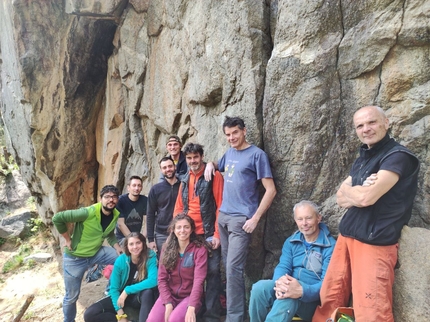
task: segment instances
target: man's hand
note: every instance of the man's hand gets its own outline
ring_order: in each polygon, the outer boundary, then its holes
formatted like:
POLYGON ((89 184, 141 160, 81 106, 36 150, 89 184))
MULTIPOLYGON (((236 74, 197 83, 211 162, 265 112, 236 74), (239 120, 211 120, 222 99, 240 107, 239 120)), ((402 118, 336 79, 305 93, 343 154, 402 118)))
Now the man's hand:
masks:
POLYGON ((117 306, 120 308, 124 308, 125 302, 126 299, 128 295, 126 295, 128 294, 124 291, 123 290, 117 301, 117 306))
POLYGON ((377 178, 377 173, 374 173, 372 174, 368 177, 366 179, 363 183, 362 186, 366 187, 369 186, 373 185, 377 179, 378 177, 377 178))
POLYGON ((214 162, 210 162, 206 164, 206 166, 204 174, 205 180, 209 182, 210 181, 211 181, 213 175, 215 175, 216 166, 215 166, 214 162))
POLYGON ((303 293, 303 289, 300 283, 294 278, 288 275, 284 275, 279 278, 275 283, 275 287, 274 288, 277 299, 281 299, 290 298, 296 299, 302 297, 303 293))
POLYGON ((65 241, 64 244, 65 248, 66 246, 71 252, 72 250, 72 243, 69 233, 66 231, 65 233, 61 234, 63 237, 65 241))
POLYGON ((250 234, 254 231, 257 226, 259 220, 258 220, 256 216, 251 217, 253 218, 247 220, 243 226, 242 228, 245 232, 250 234))
POLYGON ((220 240, 219 238, 213 237, 211 244, 213 250, 214 249, 218 249, 218 248, 220 245, 220 240))
POLYGON ((170 303, 169 303, 165 305, 165 315, 164 320, 165 322, 169 322, 169 318, 173 310, 173 305, 170 303))
POLYGON ((366 184, 365 186, 359 185, 352 186, 352 179, 350 175, 341 185, 337 193, 337 202, 340 207, 349 208, 353 206, 362 208, 370 206, 374 204, 398 182, 400 175, 394 172, 387 170, 379 170, 375 176, 373 174, 365 179, 366 184))
POLYGON ((149 242, 148 244, 148 248, 154 250, 152 251, 157 252, 157 247, 155 241, 153 242, 149 242))
POLYGON ((72 246, 70 238, 69 240, 65 240, 65 247, 67 247, 71 252, 72 250, 72 246))
POLYGON ((123 253, 123 249, 120 247, 118 243, 115 243, 113 246, 115 249, 118 255, 118 256, 122 254, 123 253))

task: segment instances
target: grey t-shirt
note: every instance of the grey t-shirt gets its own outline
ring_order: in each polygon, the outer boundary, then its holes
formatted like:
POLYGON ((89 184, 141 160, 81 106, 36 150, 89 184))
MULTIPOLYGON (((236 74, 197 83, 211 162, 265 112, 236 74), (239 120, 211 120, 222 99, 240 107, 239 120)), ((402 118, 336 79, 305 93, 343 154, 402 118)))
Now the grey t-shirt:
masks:
POLYGON ((258 208, 259 200, 258 181, 264 178, 273 178, 267 154, 256 146, 252 145, 244 150, 237 150, 231 147, 218 162, 218 167, 220 172, 224 172, 224 182, 223 199, 220 211, 233 216, 244 215, 251 218, 258 208))

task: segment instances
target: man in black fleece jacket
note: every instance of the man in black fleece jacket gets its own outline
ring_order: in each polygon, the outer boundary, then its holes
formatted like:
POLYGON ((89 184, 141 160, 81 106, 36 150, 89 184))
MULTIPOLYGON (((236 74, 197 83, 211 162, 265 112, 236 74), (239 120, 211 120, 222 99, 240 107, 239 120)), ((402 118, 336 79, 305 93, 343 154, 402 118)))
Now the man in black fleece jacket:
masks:
POLYGON ((161 248, 168 236, 168 232, 167 229, 173 217, 173 212, 180 184, 180 182, 176 176, 176 167, 171 157, 163 157, 159 163, 161 172, 165 179, 153 186, 148 194, 147 217, 147 229, 148 247, 157 252, 160 257, 161 248))

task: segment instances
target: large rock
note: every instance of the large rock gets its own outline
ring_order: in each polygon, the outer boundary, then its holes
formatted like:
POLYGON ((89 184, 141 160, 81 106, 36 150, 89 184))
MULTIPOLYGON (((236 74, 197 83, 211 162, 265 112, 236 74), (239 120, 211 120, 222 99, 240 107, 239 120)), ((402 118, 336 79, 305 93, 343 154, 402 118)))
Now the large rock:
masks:
POLYGON ((6 213, 12 213, 16 210, 26 206, 31 196, 31 192, 23 181, 21 174, 18 170, 14 170, 6 176, 0 176, 0 220, 6 213))
POLYGON ((21 213, 8 216, 0 220, 0 238, 4 238, 17 237, 23 238, 30 230, 30 224, 29 220, 30 220, 32 216, 31 212, 26 211, 21 213))
POLYGON ((292 216, 292 205, 305 197, 323 205, 325 218, 334 232, 343 210, 336 207, 333 196, 342 180, 346 178, 359 144, 351 124, 353 112, 363 105, 378 104, 386 110, 392 122, 392 135, 418 155, 422 162, 418 192, 411 222, 412 226, 430 227, 429 140, 430 90, 430 36, 428 25, 430 7, 427 0, 322 1, 258 0, 231 1, 137 0, 127 2, 117 1, 37 1, 15 0, 0 3, 1 83, 1 110, 10 139, 8 145, 20 165, 23 178, 37 199, 39 210, 47 222, 56 211, 95 203, 100 186, 112 183, 123 189, 125 180, 132 174, 144 177, 144 194, 158 180, 159 172, 157 162, 165 153, 165 140, 169 134, 178 134, 184 142, 192 141, 204 144, 206 160, 218 159, 228 146, 220 125, 225 115, 239 115, 245 119, 250 141, 266 150, 270 157, 278 193, 273 205, 255 233, 247 271, 252 281, 262 275, 270 276, 278 258, 283 241, 295 228, 292 216))
POLYGON ((395 321, 407 322, 424 321, 428 321, 430 314, 430 278, 428 273, 430 272, 430 250, 428 246, 430 243, 430 231, 422 228, 412 228, 405 226, 402 231, 401 238, 399 244, 399 252, 398 259, 400 266, 395 272, 395 282, 393 292, 393 306, 395 321))
POLYGON ((120 16, 124 8, 127 3, 127 0, 96 0, 92 1, 72 0, 65 0, 65 9, 66 13, 86 16, 97 17, 116 17, 120 16))

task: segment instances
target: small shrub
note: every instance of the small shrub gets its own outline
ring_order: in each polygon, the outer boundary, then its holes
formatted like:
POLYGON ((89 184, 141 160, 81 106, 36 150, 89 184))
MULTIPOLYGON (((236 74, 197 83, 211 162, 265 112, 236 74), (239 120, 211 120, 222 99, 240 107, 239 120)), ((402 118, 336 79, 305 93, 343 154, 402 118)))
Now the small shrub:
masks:
POLYGON ((26 206, 31 209, 35 211, 36 209, 36 198, 32 196, 31 196, 27 199, 26 203, 26 206))
POLYGON ((0 246, 6 243, 6 239, 4 238, 0 238, 0 246))
POLYGON ((23 320, 33 320, 35 317, 35 313, 31 311, 29 311, 25 313, 23 317, 23 320))
POLYGON ((13 156, 9 156, 9 157, 7 160, 4 154, 0 153, 0 173, 4 175, 5 177, 12 173, 13 170, 18 170, 19 168, 14 159, 13 156))
POLYGON ((43 232, 46 228, 46 226, 42 220, 41 218, 30 218, 30 235, 33 235, 39 232, 43 232))
POLYGON ((37 263, 34 259, 29 259, 26 263, 26 267, 29 269, 31 269, 35 267, 37 263))
POLYGON ((19 247, 19 253, 8 260, 4 263, 2 270, 3 273, 7 273, 18 269, 23 266, 24 262, 24 258, 30 254, 32 250, 32 247, 27 243, 21 243, 19 247))
POLYGON ((2 271, 3 273, 7 273, 17 269, 22 266, 23 261, 23 257, 20 255, 16 255, 18 256, 15 256, 11 259, 7 260, 3 266, 2 271))
POLYGON ((31 250, 31 246, 29 244, 25 243, 23 245, 22 243, 19 249, 19 255, 23 255, 26 256, 30 254, 31 250))

